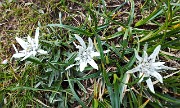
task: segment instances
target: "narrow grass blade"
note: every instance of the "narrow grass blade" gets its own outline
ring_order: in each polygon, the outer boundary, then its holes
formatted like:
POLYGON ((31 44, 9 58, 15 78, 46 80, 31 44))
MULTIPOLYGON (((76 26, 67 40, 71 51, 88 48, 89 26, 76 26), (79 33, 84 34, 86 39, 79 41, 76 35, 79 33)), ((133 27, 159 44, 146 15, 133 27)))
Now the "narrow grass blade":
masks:
POLYGON ((86 31, 88 30, 79 29, 79 28, 67 25, 59 24, 49 24, 46 26, 53 27, 60 27, 74 32, 79 34, 83 34, 89 36, 93 35, 89 32, 86 31))
POLYGON ((125 94, 125 91, 127 87, 126 83, 128 83, 130 76, 130 74, 125 73, 119 88, 120 98, 120 103, 122 103, 123 98, 125 94))
POLYGON ((169 102, 180 104, 180 100, 178 99, 176 99, 167 95, 158 93, 156 93, 153 95, 157 96, 162 99, 169 102))
POLYGON ((80 82, 81 81, 76 81, 76 82, 81 90, 83 90, 86 94, 87 92, 85 88, 80 82))
POLYGON ((145 108, 145 107, 149 101, 148 99, 147 101, 142 104, 139 108, 145 108))
POLYGON ((163 9, 159 8, 159 9, 154 10, 149 16, 144 19, 142 19, 135 24, 135 27, 142 25, 155 18, 163 12, 163 9))
POLYGON ((80 104, 81 104, 83 108, 89 108, 84 104, 85 103, 81 101, 81 100, 75 91, 73 85, 72 84, 72 80, 71 82, 69 78, 68 75, 67 76, 69 85, 74 97, 75 97, 75 98, 79 103, 80 104))

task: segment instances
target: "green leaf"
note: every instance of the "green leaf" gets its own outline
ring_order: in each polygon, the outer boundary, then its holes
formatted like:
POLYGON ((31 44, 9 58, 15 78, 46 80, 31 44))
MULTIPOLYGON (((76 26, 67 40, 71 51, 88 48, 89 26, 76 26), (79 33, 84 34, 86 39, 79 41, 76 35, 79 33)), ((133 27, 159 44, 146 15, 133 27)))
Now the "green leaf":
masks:
POLYGON ((69 78, 67 74, 67 76, 68 82, 71 90, 73 94, 73 95, 75 98, 79 103, 80 104, 81 104, 83 108, 87 108, 87 106, 85 105, 83 101, 81 101, 81 100, 75 91, 73 85, 72 86, 72 82, 69 78))
POLYGON ((96 36, 97 41, 98 45, 98 49, 99 47, 98 51, 99 49, 101 59, 104 64, 105 62, 105 60, 103 50, 101 41, 99 36, 96 36))
MULTIPOLYGON (((165 26, 164 25, 160 27, 158 31, 153 32, 155 33, 151 32, 148 32, 150 33, 145 36, 141 38, 139 42, 148 42, 154 40, 161 39, 162 38, 164 34, 161 33, 164 29, 165 26)), ((177 28, 178 29, 174 29, 166 32, 167 36, 166 34, 166 38, 173 37, 178 38, 179 36, 178 32, 179 34, 179 29, 177 28)), ((163 45, 162 46, 163 48, 163 45)))
MULTIPOLYGON (((72 78, 71 81, 75 81, 86 80, 92 78, 97 78, 101 77, 100 74, 101 73, 96 72, 98 73, 94 73, 80 78, 72 78)), ((63 80, 66 81, 68 80, 63 80)))
POLYGON ((79 28, 67 25, 59 24, 49 24, 46 26, 53 27, 60 27, 74 32, 79 34, 83 34, 89 36, 93 35, 92 34, 88 32, 86 31, 88 30, 79 29, 79 28))
POLYGON ((111 35, 106 37, 106 39, 113 39, 119 37, 125 33, 121 31, 119 32, 117 32, 111 35))
MULTIPOLYGON (((65 92, 67 91, 57 90, 59 91, 47 89, 42 89, 30 87, 23 86, 19 86, 17 87, 10 87, 5 90, 9 90, 11 91, 20 90, 28 90, 39 91, 43 91, 52 92, 60 94, 61 92, 65 92)), ((71 94, 70 92, 69 94, 71 94)))
POLYGON ((87 93, 86 89, 84 87, 80 82, 81 81, 76 81, 76 82, 81 90, 82 90, 86 93, 87 93))
POLYGON ((58 68, 54 66, 51 62, 48 62, 48 64, 52 69, 59 70, 58 68))
POLYGON ((124 93, 124 92, 127 87, 126 83, 128 83, 130 76, 129 74, 125 73, 121 83, 120 84, 119 90, 120 96, 120 103, 122 103, 123 98, 125 94, 124 93))
POLYGON ((158 93, 155 93, 154 95, 166 101, 174 103, 180 104, 180 99, 176 99, 167 95, 158 93))
MULTIPOLYGON (((121 103, 119 102, 120 98, 119 96, 121 96, 120 92, 119 94, 119 82, 117 81, 115 81, 114 86, 114 93, 115 95, 114 96, 115 100, 114 98, 115 103, 115 107, 118 108, 119 108, 121 103)), ((116 73, 115 75, 114 73, 114 79, 118 78, 117 77, 116 73)))
POLYGON ((132 102, 133 104, 134 102, 134 107, 136 108, 138 106, 138 102, 136 96, 132 90, 133 89, 129 89, 130 91, 132 102))
POLYGON ((142 19, 135 24, 135 27, 142 25, 153 19, 159 15, 163 12, 163 9, 159 8, 160 9, 155 9, 149 16, 144 19, 142 19))
POLYGON ((111 86, 107 86, 108 92, 110 97, 112 108, 115 108, 115 98, 114 94, 113 89, 111 86))
POLYGON ((99 100, 95 99, 94 98, 93 102, 92 106, 93 104, 93 108, 98 108, 98 101, 99 100))
POLYGON ((43 65, 45 64, 41 62, 38 58, 34 57, 30 57, 25 60, 30 61, 36 64, 40 64, 43 65))
POLYGON ((147 101, 142 104, 139 108, 145 108, 145 107, 149 101, 148 99, 147 101))
POLYGON ((135 7, 134 2, 133 0, 130 0, 131 4, 131 9, 129 13, 128 24, 129 28, 133 22, 134 14, 134 5, 135 7))

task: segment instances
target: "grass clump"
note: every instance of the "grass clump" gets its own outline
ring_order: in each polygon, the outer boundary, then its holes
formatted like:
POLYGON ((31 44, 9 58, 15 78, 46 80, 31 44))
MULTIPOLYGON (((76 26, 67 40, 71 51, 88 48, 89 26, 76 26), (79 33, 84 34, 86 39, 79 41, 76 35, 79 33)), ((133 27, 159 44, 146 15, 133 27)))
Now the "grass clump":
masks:
POLYGON ((111 108, 116 108, 125 107, 129 108, 144 107, 177 107, 180 105, 179 94, 180 96, 179 77, 179 36, 180 32, 179 25, 180 22, 179 17, 179 1, 172 0, 164 1, 158 1, 150 0, 143 1, 123 0, 114 2, 101 0, 93 1, 81 1, 72 0, 68 1, 62 0, 58 1, 54 0, 47 1, 42 0, 38 1, 4 1, 0 3, 0 52, 1 61, 8 59, 8 62, 0 65, 0 106, 5 107, 12 107, 17 108, 22 107, 55 107, 62 108, 67 107, 72 108, 76 107, 111 108), (155 93, 150 91, 145 82, 149 78, 145 77, 141 83, 138 83, 141 78, 137 78, 138 74, 128 74, 127 71, 136 67, 136 57, 134 53, 135 48, 142 57, 145 50, 150 55, 158 45, 162 45, 157 61, 165 62, 166 66, 175 68, 178 70, 170 70, 160 73, 163 77, 163 83, 159 83, 157 79, 152 76, 155 93), (15 41, 15 37, 20 37, 25 40, 28 35, 34 38, 36 27, 40 27, 39 44, 39 48, 43 49, 49 53, 46 55, 41 55, 31 56, 25 60, 11 58, 15 51, 11 45, 16 44, 18 50, 22 49, 20 45, 15 41), (92 39, 94 49, 99 52, 99 56, 93 58, 98 67, 98 70, 94 69, 91 65, 87 65, 81 73, 78 66, 74 66, 69 69, 65 69, 77 60, 77 54, 83 43, 75 38, 76 33, 81 37, 87 46, 88 38, 92 39), (107 49, 111 51, 107 53, 102 52, 107 49))

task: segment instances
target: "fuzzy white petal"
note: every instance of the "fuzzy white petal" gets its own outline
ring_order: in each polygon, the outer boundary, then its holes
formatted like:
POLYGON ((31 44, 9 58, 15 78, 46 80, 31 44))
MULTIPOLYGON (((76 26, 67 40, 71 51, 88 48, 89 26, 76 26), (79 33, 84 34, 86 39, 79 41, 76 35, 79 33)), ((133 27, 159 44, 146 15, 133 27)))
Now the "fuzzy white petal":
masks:
POLYGON ((74 45, 78 50, 80 46, 78 45, 74 42, 73 43, 74 45))
POLYGON ((76 39, 78 40, 83 48, 86 48, 85 42, 84 41, 81 37, 76 34, 74 34, 76 39))
POLYGON ((152 67, 156 67, 161 66, 166 63, 164 62, 154 62, 153 64, 152 62, 152 67))
POLYGON ((150 55, 148 59, 152 61, 153 62, 155 62, 156 57, 159 53, 161 46, 162 45, 158 45, 154 50, 152 54, 150 55))
POLYGON ((137 50, 134 50, 136 59, 139 61, 142 61, 142 59, 138 54, 137 50))
POLYGON ((20 58, 25 56, 25 53, 15 53, 15 55, 14 53, 12 57, 15 58, 20 58))
POLYGON ((16 37, 16 39, 15 37, 16 41, 20 44, 23 49, 27 49, 27 44, 29 44, 20 38, 16 37))
POLYGON ((127 73, 134 73, 140 71, 140 69, 141 65, 138 65, 138 66, 132 69, 127 71, 127 73))
POLYGON ((27 53, 27 51, 25 50, 22 50, 18 52, 22 53, 27 53))
POLYGON ((38 53, 36 51, 32 51, 32 55, 34 56, 38 53))
POLYGON ((91 38, 90 37, 88 38, 89 44, 87 49, 92 50, 93 48, 93 43, 91 38))
POLYGON ((23 61, 28 58, 35 53, 33 51, 31 52, 26 55, 25 56, 21 61, 23 61))
POLYGON ((14 44, 12 44, 13 47, 16 53, 18 53, 18 51, 14 44))
POLYGON ((91 57, 100 56, 100 53, 98 52, 92 52, 91 55, 91 57))
POLYGON ((157 81, 158 80, 162 83, 163 83, 163 79, 161 75, 157 72, 152 72, 151 75, 155 77, 156 79, 157 77, 157 81))
POLYGON ((80 57, 78 55, 75 59, 76 61, 80 60, 80 57))
POLYGON ((143 61, 146 62, 147 62, 148 56, 147 52, 145 51, 144 50, 143 57, 143 61))
POLYGON ((80 62, 80 71, 82 72, 85 68, 87 66, 87 62, 80 62))
POLYGON ((107 53, 111 51, 110 50, 107 50, 103 51, 103 53, 107 53))
POLYGON ((149 77, 146 81, 147 85, 152 93, 155 93, 154 89, 153 84, 150 78, 149 77))
POLYGON ((93 68, 98 70, 98 66, 92 58, 89 62, 88 60, 88 62, 93 68))
POLYGON ((41 50, 43 49, 38 49, 37 52, 41 54, 47 54, 47 51, 41 50))
POLYGON ((39 40, 38 41, 39 35, 39 27, 36 28, 35 37, 35 42, 36 48, 38 48, 39 40))
POLYGON ((32 39, 28 34, 27 39, 28 43, 30 43, 32 45, 33 44, 32 39))
POLYGON ((160 67, 161 69, 168 70, 176 70, 178 69, 174 68, 166 66, 164 66, 164 65, 160 67))

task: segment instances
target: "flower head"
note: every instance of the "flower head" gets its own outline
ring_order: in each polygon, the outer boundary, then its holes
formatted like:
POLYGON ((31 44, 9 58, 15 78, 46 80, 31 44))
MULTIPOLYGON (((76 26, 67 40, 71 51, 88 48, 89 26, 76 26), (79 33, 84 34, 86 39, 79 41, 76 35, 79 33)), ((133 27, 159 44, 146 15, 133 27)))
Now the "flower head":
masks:
MULTIPOLYGON (((75 33, 75 38, 79 41, 80 45, 76 45, 74 42, 74 44, 79 51, 76 58, 75 57, 75 61, 77 61, 77 63, 75 64, 73 64, 67 67, 66 70, 74 66, 75 65, 80 65, 80 71, 82 72, 85 68, 87 65, 88 64, 90 64, 93 68, 98 70, 98 66, 93 59, 93 57, 98 56, 100 56, 100 53, 95 51, 94 52, 93 43, 91 39, 92 38, 88 38, 88 41, 89 43, 87 48, 86 45, 82 38, 76 34, 75 33)), ((109 51, 103 51, 106 53, 109 51)))
POLYGON ((137 51, 135 49, 135 54, 137 61, 138 59, 137 65, 138 63, 137 67, 134 68, 126 72, 128 73, 132 73, 139 72, 139 77, 143 77, 138 81, 141 82, 142 82, 143 78, 145 77, 149 78, 146 81, 147 85, 151 91, 151 92, 155 93, 154 89, 153 84, 150 77, 152 76, 156 78, 162 83, 163 83, 163 77, 157 72, 161 72, 163 70, 176 70, 176 68, 172 68, 164 65, 166 63, 164 62, 157 62, 155 61, 158 54, 160 50, 161 46, 159 45, 158 45, 153 52, 148 58, 148 55, 146 51, 145 50, 142 57, 139 56, 137 51))
POLYGON ((47 54, 47 51, 45 51, 41 49, 39 49, 39 39, 38 41, 39 33, 39 26, 36 30, 35 37, 34 39, 29 36, 27 38, 27 42, 22 39, 17 37, 15 38, 18 43, 20 44, 23 49, 24 50, 18 51, 14 44, 13 45, 14 48, 16 53, 15 54, 14 53, 12 57, 16 58, 20 58, 24 57, 21 61, 25 60, 26 59, 31 56, 34 56, 38 53, 43 54, 47 54))

